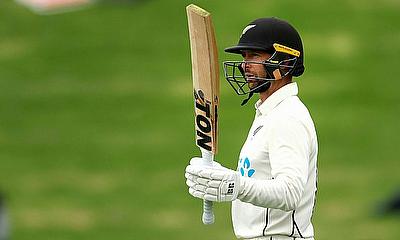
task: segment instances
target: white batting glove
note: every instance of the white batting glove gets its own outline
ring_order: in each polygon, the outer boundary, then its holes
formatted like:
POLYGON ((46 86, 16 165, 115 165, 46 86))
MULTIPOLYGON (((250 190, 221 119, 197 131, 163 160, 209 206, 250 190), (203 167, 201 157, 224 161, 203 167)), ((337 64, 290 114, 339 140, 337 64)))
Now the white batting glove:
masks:
POLYGON ((190 163, 186 168, 185 176, 187 180, 186 183, 189 188, 189 192, 192 196, 206 200, 217 202, 232 201, 236 199, 240 191, 240 176, 238 172, 229 169, 222 166, 218 162, 213 162, 213 166, 204 165, 204 160, 201 158, 193 158, 190 163))

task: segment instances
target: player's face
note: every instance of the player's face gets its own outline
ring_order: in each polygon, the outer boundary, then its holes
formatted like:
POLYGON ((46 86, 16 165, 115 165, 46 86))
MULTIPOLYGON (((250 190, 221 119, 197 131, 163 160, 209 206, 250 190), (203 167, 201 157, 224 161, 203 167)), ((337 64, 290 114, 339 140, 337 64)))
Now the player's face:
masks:
POLYGON ((247 63, 243 63, 241 67, 243 68, 248 85, 250 89, 252 89, 263 83, 265 83, 255 79, 255 77, 259 77, 264 78, 266 77, 266 72, 264 67, 262 64, 258 64, 263 62, 271 57, 271 55, 265 52, 261 51, 248 50, 244 50, 243 52, 242 50, 242 54, 243 60, 247 63), (260 62, 258 63, 250 63, 252 62, 260 62))

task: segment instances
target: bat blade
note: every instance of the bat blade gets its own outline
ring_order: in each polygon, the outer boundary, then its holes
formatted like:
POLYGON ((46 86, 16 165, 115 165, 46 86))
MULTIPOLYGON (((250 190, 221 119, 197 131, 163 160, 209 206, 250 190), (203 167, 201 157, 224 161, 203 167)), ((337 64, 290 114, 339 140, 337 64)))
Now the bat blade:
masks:
MULTIPOLYGON (((218 152, 218 128, 219 86, 219 70, 217 48, 213 26, 210 13, 195 5, 192 4, 186 7, 187 13, 191 51, 192 73, 195 114, 195 122, 196 144, 201 150, 203 159, 205 159, 204 165, 212 165, 214 155, 218 152)), ((212 202, 208 201, 204 201, 202 219, 204 224, 212 224, 214 221, 214 215, 212 209, 212 202)))
POLYGON ((187 8, 191 50, 192 70, 192 75, 194 92, 195 106, 196 145, 216 155, 218 148, 218 138, 217 133, 218 121, 219 91, 219 67, 216 40, 210 13, 191 3, 187 8))

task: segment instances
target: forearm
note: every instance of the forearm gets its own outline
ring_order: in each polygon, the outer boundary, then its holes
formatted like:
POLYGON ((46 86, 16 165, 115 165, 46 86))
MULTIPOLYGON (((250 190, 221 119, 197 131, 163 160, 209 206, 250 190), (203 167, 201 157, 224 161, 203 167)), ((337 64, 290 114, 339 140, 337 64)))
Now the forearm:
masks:
POLYGON ((241 179, 241 190, 238 197, 241 201, 250 203, 254 205, 267 208, 271 208, 280 209, 286 211, 290 211, 295 209, 300 199, 304 189, 304 185, 300 179, 290 178, 288 175, 283 177, 277 177, 276 179, 268 180, 260 180, 242 177, 241 179))

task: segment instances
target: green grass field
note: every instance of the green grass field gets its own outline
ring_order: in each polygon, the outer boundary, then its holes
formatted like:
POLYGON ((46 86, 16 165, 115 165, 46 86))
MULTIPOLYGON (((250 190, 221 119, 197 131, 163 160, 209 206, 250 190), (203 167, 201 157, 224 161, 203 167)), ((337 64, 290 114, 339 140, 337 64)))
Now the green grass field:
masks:
MULTIPOLYGON (((0 7, 0 190, 5 193, 12 226, 12 240, 117 239, 234 239, 230 218, 230 204, 216 204, 216 224, 204 227, 201 222, 201 201, 189 197, 184 180, 184 169, 191 157, 200 153, 194 144, 194 131, 190 57, 185 8, 191 1, 144 1, 134 4, 102 4, 81 11, 49 16, 38 16, 9 0, 2 0, 0 7)), ((222 49, 236 43, 243 27, 254 18, 273 15, 289 20, 300 30, 304 41, 306 72, 298 81, 301 97, 310 109, 317 127, 320 147, 319 162, 319 189, 314 221, 317 240, 352 239, 400 239, 400 216, 377 217, 372 213, 376 204, 399 188, 400 96, 400 59, 400 3, 395 0, 374 1, 370 0, 304 1, 204 1, 193 1, 213 13, 221 61, 233 58, 222 49)), ((217 159, 227 167, 235 168, 240 149, 252 121, 254 109, 251 105, 240 107, 241 100, 221 77, 220 150, 217 159)))

